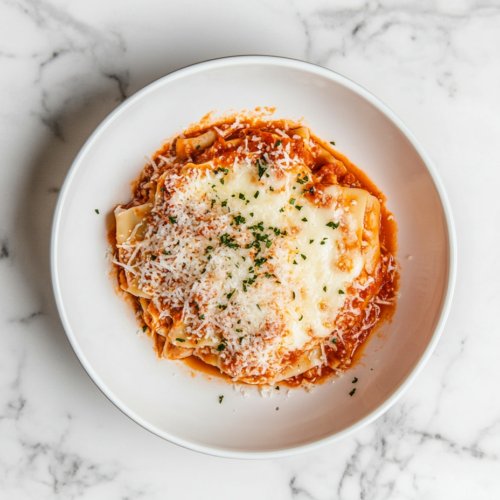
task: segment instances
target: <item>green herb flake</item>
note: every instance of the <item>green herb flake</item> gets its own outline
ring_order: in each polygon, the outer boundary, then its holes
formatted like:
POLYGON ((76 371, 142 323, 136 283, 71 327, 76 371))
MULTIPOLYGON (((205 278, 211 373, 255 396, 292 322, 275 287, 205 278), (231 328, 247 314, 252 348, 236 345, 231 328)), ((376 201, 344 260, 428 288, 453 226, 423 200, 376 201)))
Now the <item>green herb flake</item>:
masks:
POLYGON ((342 290, 339 290, 338 293, 341 295, 346 293, 342 290))
POLYGON ((298 264, 294 259, 293 263, 294 265, 298 265, 298 264))
POLYGON ((284 212, 284 208, 282 208, 278 211, 283 212, 284 212))
POLYGON ((275 145, 275 147, 279 147, 281 145, 281 141, 279 140, 278 140, 275 145))
POLYGON ((225 180, 223 179, 221 179, 220 182, 223 186, 225 182, 225 180))
POLYGON ((228 276, 231 280, 232 278, 232 273, 228 273, 228 276))
POLYGON ((99 210, 97 209, 95 209, 95 213, 98 214, 99 214, 99 210))
POLYGON ((220 396, 219 397, 219 404, 221 404, 224 398, 224 396, 222 395, 220 396))
POLYGON ((155 255, 151 255, 151 260, 155 261, 157 258, 157 256, 155 255))
POLYGON ((238 215, 234 217, 234 221, 236 224, 237 225, 244 224, 246 221, 245 217, 240 216, 242 215, 238 215))
POLYGON ((278 386, 275 387, 276 390, 280 390, 280 387, 278 386))
POLYGON ((353 396, 356 391, 356 388, 355 388, 348 394, 351 396, 353 396))
POLYGON ((269 248, 270 248, 271 244, 272 246, 272 240, 271 242, 270 240, 266 242, 266 247, 269 248))
POLYGON ((228 206, 227 205, 227 202, 229 201, 225 200, 221 202, 221 206, 224 207, 228 206))
POLYGON ((328 227, 332 227, 330 228, 337 229, 339 227, 340 223, 340 222, 335 223, 331 221, 325 225, 328 227))
POLYGON ((357 383, 358 379, 359 378, 355 377, 352 382, 353 384, 356 383, 357 383))
POLYGON ((257 192, 254 194, 254 197, 255 199, 258 198, 259 194, 259 191, 255 191, 257 192))
POLYGON ((229 301, 235 292, 235 288, 233 291, 226 295, 226 296, 229 301))
POLYGON ((196 150, 199 150, 200 149, 200 145, 199 143, 196 147, 196 150))
POLYGON ((307 218, 303 217, 305 218, 302 218, 303 223, 304 222, 308 222, 307 218))
POLYGON ((143 325, 142 330, 144 332, 146 332, 147 328, 147 326, 145 325, 143 325))
POLYGON ((233 237, 231 237, 226 233, 219 237, 221 243, 226 246, 233 249, 241 247, 235 242, 233 237))
POLYGON ((182 343, 185 342, 185 339, 180 338, 176 338, 176 342, 177 341, 182 343))
POLYGON ((301 321, 303 319, 303 315, 301 315, 298 321, 301 321))
POLYGON ((292 295, 294 301, 296 297, 296 295, 294 291, 293 290, 292 295))
POLYGON ((333 141, 330 141, 330 144, 335 145, 337 144, 333 141))
POLYGON ((273 192, 274 192, 274 188, 272 187, 273 186, 269 187, 269 190, 273 192))
POLYGON ((199 319, 201 320, 205 319, 205 315, 199 315, 199 319))
POLYGON ((239 193, 239 196, 238 194, 239 199, 244 200, 245 200, 245 195, 243 193, 239 193))
POLYGON ((241 333, 242 331, 242 329, 236 329, 236 332, 241 333))
POLYGON ((289 202, 291 205, 295 205, 294 204, 296 200, 293 198, 291 198, 289 202))
POLYGON ((337 338, 333 338, 332 341, 334 344, 337 344, 338 342, 337 338))
POLYGON ((327 292, 327 286, 324 286, 323 289, 324 292, 327 292))
POLYGON ((308 258, 303 254, 301 254, 302 259, 305 260, 308 258))
POLYGON ((257 308, 261 311, 261 308, 259 304, 256 304, 257 308))
POLYGON ((300 211, 303 207, 301 206, 295 206, 296 209, 300 211))
POLYGON ((169 219, 172 224, 176 224, 177 222, 177 218, 175 217, 169 216, 169 219))
POLYGON ((225 350, 226 348, 225 344, 222 343, 217 346, 217 351, 219 351, 220 352, 225 350))

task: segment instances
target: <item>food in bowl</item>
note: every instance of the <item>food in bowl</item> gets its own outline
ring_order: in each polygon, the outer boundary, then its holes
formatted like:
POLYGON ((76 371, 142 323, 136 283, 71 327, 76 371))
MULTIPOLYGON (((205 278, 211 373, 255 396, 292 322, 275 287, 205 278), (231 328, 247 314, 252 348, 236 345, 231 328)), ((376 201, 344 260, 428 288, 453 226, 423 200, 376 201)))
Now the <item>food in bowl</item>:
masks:
POLYGON ((168 141, 143 169, 129 204, 115 208, 116 234, 115 258, 121 289, 132 296, 144 330, 153 338, 158 356, 175 360, 195 357, 227 374, 233 381, 251 384, 275 384, 283 381, 292 386, 316 382, 350 367, 354 356, 383 317, 383 311, 394 307, 397 279, 394 220, 385 208, 383 196, 365 175, 326 142, 316 137, 308 127, 291 120, 273 120, 267 115, 235 115, 210 126, 203 121, 168 141))

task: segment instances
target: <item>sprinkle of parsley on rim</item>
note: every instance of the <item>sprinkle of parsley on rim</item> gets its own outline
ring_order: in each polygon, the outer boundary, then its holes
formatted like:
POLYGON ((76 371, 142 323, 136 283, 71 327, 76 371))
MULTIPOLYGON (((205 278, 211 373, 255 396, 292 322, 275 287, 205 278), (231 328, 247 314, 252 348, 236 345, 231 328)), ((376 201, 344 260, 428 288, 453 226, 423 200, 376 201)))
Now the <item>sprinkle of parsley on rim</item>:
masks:
POLYGON ((357 379, 359 378, 355 377, 352 382, 353 384, 357 382, 359 380, 357 379))
POLYGON ((335 145, 337 144, 333 141, 330 141, 330 144, 335 145))
POLYGON ((224 398, 224 396, 222 395, 220 396, 219 397, 219 404, 221 404, 224 398))
POLYGON ((356 391, 356 388, 355 388, 348 394, 351 396, 353 396, 356 391))

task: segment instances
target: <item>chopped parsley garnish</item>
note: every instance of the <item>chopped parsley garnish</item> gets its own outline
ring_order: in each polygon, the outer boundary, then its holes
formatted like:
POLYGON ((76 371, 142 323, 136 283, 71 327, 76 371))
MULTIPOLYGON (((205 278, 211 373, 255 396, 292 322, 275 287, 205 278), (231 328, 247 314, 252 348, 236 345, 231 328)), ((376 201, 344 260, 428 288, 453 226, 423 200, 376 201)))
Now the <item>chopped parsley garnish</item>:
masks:
POLYGON ((221 404, 223 400, 224 396, 222 395, 220 396, 219 397, 219 404, 221 404))
POLYGON ((98 214, 99 214, 99 210, 97 209, 95 209, 95 213, 98 214))
POLYGON ((201 320, 205 319, 205 315, 199 315, 199 319, 201 320))
POLYGON ((275 387, 276 390, 280 390, 280 387, 278 386, 275 387))
POLYGON ((182 343, 185 342, 185 339, 180 338, 176 338, 176 342, 177 341, 182 343))
POLYGON ((294 291, 293 290, 292 295, 294 301, 296 297, 296 295, 294 291))
POLYGON ((303 207, 301 206, 295 206, 296 209, 300 211, 303 207))
POLYGON ((223 179, 221 179, 220 182, 223 186, 225 182, 225 180, 223 179))
POLYGON ((346 293, 342 290, 339 290, 338 293, 340 294, 344 294, 346 293))
POLYGON ((273 192, 274 192, 274 188, 272 187, 273 186, 269 187, 269 190, 273 192))
POLYGON ((294 204, 296 200, 293 198, 291 198, 289 203, 292 205, 294 205, 294 204))
POLYGON ((261 310, 260 306, 261 305, 257 304, 256 305, 259 310, 261 310))
POLYGON ((278 211, 283 212, 284 212, 284 208, 282 208, 278 211))
POLYGON ((262 221, 257 224, 251 226, 247 229, 253 230, 264 231, 263 221, 262 223, 262 221))
POLYGON ((244 338, 244 336, 242 336, 238 338, 239 343, 241 346, 242 341, 244 338))
POLYGON ((229 301, 235 292, 235 288, 233 291, 226 295, 226 296, 229 301))
POLYGON ((226 348, 225 344, 222 343, 217 346, 217 351, 224 351, 226 348))
POLYGON ((355 388, 348 394, 351 396, 353 396, 356 391, 356 388, 355 388))
POLYGON ((236 329, 236 332, 240 333, 243 331, 240 329, 236 329))
POLYGON ((333 141, 330 141, 330 144, 335 145, 337 144, 333 141))
POLYGON ((200 149, 200 145, 199 143, 196 147, 197 151, 198 150, 200 149))
POLYGON ((301 254, 302 259, 305 260, 306 260, 307 257, 303 254, 301 254))
POLYGON ((324 292, 327 292, 327 286, 324 286, 323 289, 324 292))
POLYGON ((304 222, 308 222, 307 218, 303 217, 305 218, 302 218, 303 223, 304 222))
POLYGON ((234 221, 236 224, 237 225, 242 224, 246 222, 246 218, 241 216, 242 215, 238 215, 234 217, 234 221))
POLYGON ((261 161, 257 160, 256 163, 258 167, 258 175, 259 181, 266 172, 267 168, 268 167, 263 167, 260 162, 261 161))
POLYGON ((163 250, 162 254, 163 253, 165 255, 171 255, 171 252, 169 251, 163 250))
POLYGON ((157 259, 157 256, 155 255, 151 255, 151 260, 153 260, 153 261, 157 259))
POLYGON ((328 227, 330 227, 334 229, 338 228, 340 224, 340 222, 335 223, 331 221, 325 225, 328 227))
POLYGON ((225 305, 219 304, 218 307, 219 309, 223 310, 227 309, 227 305, 225 305))
POLYGON ((312 244, 314 241, 314 239, 310 239, 312 240, 309 240, 309 244, 312 244))
POLYGON ((175 217, 169 216, 169 219, 172 224, 175 224, 177 222, 177 218, 175 217))
POLYGON ((232 278, 232 273, 228 273, 228 276, 231 280, 232 278))
POLYGON ((309 190, 310 194, 314 194, 315 190, 314 191, 314 187, 311 187, 309 190))
POLYGON ((255 267, 257 267, 257 268, 263 265, 267 260, 268 259, 263 257, 261 258, 255 259, 255 267))
POLYGON ((213 246, 207 246, 205 253, 208 253, 209 251, 213 250, 213 246))
POLYGON ((294 259, 293 263, 294 265, 298 265, 298 264, 294 259))
POLYGON ((333 338, 332 341, 334 344, 337 344, 338 342, 337 338, 333 338))
POLYGON ((301 321, 303 319, 303 315, 301 315, 298 321, 301 321))
POLYGON ((272 240, 271 242, 270 240, 266 242, 266 247, 269 248, 270 248, 271 244, 272 246, 272 240))
POLYGON ((227 200, 225 200, 221 202, 221 205, 222 207, 226 207, 227 205, 227 200))
POLYGON ((211 209, 213 206, 216 202, 216 200, 214 199, 212 200, 211 201, 211 209))
POLYGON ((357 379, 359 378, 355 377, 352 382, 353 384, 357 382, 359 380, 357 379))
POLYGON ((243 193, 239 193, 239 199, 244 200, 245 200, 245 195, 243 193))
POLYGON ((145 325, 143 325, 142 330, 144 332, 146 332, 147 328, 147 326, 145 325))
POLYGON ((251 217, 254 217, 254 213, 252 211, 250 214, 251 217))
POLYGON ((254 197, 255 199, 258 198, 259 194, 259 191, 255 191, 257 192, 254 194, 254 197))
POLYGON ((296 180, 297 182, 298 183, 302 185, 308 182, 308 178, 306 174, 302 180, 300 177, 300 173, 296 180))
POLYGON ((233 249, 240 248, 240 245, 235 242, 233 237, 231 237, 226 233, 219 237, 221 238, 220 239, 221 243, 226 246, 233 249))
POLYGON ((278 140, 275 145, 275 147, 279 147, 281 145, 281 141, 279 140, 278 140))

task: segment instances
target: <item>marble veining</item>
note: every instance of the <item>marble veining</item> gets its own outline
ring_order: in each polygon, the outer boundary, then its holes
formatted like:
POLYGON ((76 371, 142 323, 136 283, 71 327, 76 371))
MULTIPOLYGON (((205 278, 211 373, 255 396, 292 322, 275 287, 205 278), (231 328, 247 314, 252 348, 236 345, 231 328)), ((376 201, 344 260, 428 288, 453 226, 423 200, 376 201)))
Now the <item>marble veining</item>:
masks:
POLYGON ((500 498, 500 404, 497 385, 500 374, 497 352, 500 269, 498 255, 500 233, 492 218, 500 212, 496 183, 499 178, 498 117, 500 113, 500 3, 495 0, 334 0, 257 2, 153 0, 137 3, 115 1, 7 0, 0 1, 0 148, 2 152, 0 196, 0 499, 125 499, 196 498, 243 499, 270 498, 274 500, 500 498), (60 323, 51 291, 49 257, 51 216, 67 170, 88 135, 119 103, 156 78, 193 62, 226 55, 258 53, 298 58, 329 67, 353 79, 385 101, 410 126, 435 161, 449 195, 455 217, 459 247, 459 269, 456 297, 445 332, 433 356, 411 388, 387 413, 358 432, 330 446, 306 454, 275 460, 249 462, 219 459, 184 450, 152 436, 119 412, 97 389, 76 360, 60 323))

